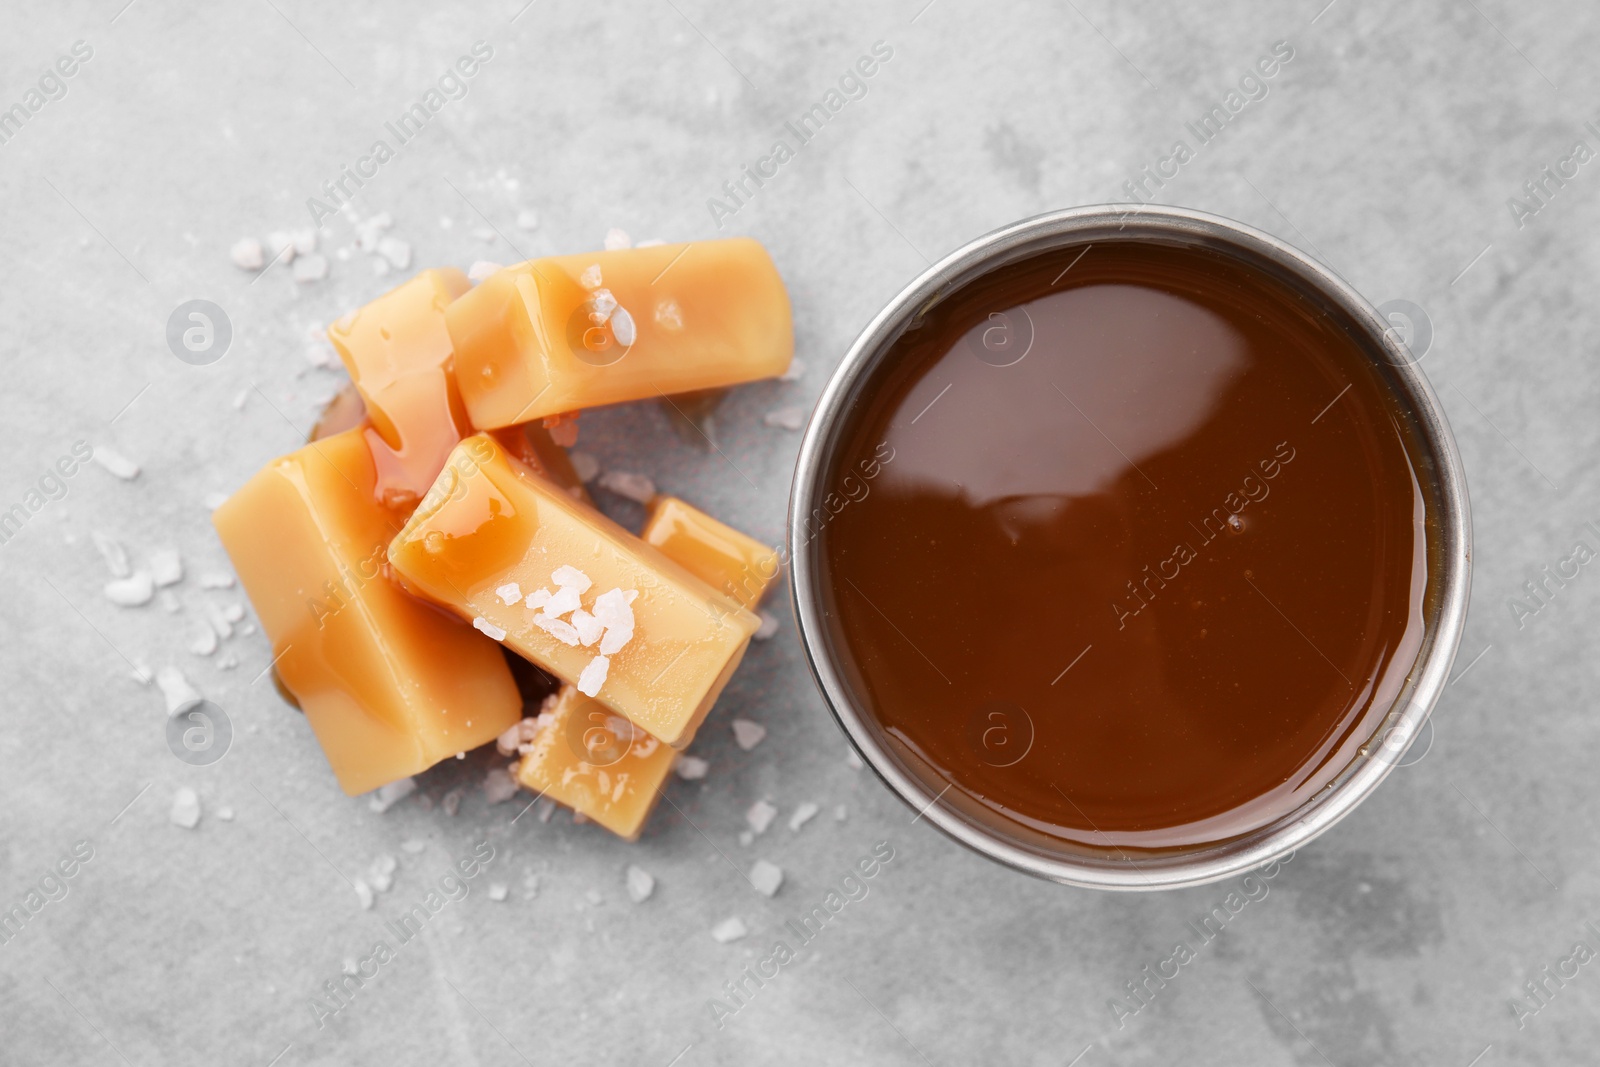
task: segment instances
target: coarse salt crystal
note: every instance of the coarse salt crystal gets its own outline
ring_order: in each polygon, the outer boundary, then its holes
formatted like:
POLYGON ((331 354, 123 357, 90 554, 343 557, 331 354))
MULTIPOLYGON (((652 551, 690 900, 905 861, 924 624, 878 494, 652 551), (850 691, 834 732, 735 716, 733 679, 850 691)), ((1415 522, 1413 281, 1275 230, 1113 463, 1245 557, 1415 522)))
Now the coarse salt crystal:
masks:
POLYGON ((484 783, 484 791, 488 805, 495 805, 511 799, 518 791, 518 783, 505 768, 492 768, 487 774, 484 783))
POLYGON ((609 251, 621 250, 632 247, 631 237, 624 231, 619 228, 612 228, 607 231, 604 240, 604 248, 609 251))
POLYGON ((762 419, 767 426, 793 431, 799 431, 805 424, 807 413, 803 407, 795 406, 791 406, 767 412, 762 419))
POLYGON ((741 919, 735 916, 724 920, 716 925, 710 933, 717 942, 725 944, 741 939, 747 935, 748 929, 741 919))
POLYGON ((553 594, 546 588, 542 587, 527 595, 525 602, 526 606, 533 609, 539 609, 544 607, 548 602, 553 594))
POLYGON ((294 251, 297 256, 305 256, 315 251, 317 247, 317 230, 313 228, 304 228, 294 231, 291 235, 294 251))
POLYGON ((594 657, 585 667, 579 676, 577 687, 580 692, 589 697, 594 697, 598 694, 606 679, 609 667, 609 660, 605 655, 594 657))
POLYGON ((820 810, 819 805, 811 802, 803 802, 792 814, 788 822, 788 828, 793 832, 798 832, 803 826, 807 822, 817 815, 820 810))
POLYGON ((132 480, 140 474, 140 468, 138 464, 107 446, 101 445, 94 447, 92 457, 94 461, 116 477, 125 480, 132 480))
POLYGON ((370 910, 373 906, 375 897, 372 889, 363 879, 357 879, 351 884, 357 896, 359 906, 363 910, 370 910))
POLYGON ((523 598, 519 584, 515 582, 511 582, 496 588, 495 593, 505 605, 513 605, 523 598))
POLYGON ((600 651, 602 655, 609 656, 621 651, 632 639, 634 635, 633 627, 613 627, 607 628, 600 644, 600 651))
POLYGON ((268 235, 264 251, 272 253, 273 258, 284 257, 286 262, 293 260, 295 253, 295 246, 293 236, 281 231, 274 231, 268 235))
POLYGON ((709 762, 702 758, 681 753, 676 759, 674 769, 679 776, 686 780, 700 780, 705 778, 709 768, 709 762))
POLYGON ((224 606, 221 612, 222 617, 228 621, 235 623, 241 621, 245 616, 245 610, 241 604, 233 603, 224 606))
POLYGON ((572 586, 560 586, 544 605, 544 613, 552 617, 559 618, 577 609, 581 603, 579 588, 572 586))
POLYGON ((601 288, 594 291, 589 302, 591 322, 597 325, 603 324, 619 305, 610 289, 601 288))
POLYGON ((602 283, 602 274, 599 264, 595 263, 586 268, 580 275, 579 282, 585 289, 591 290, 598 289, 602 283))
POLYGON ((247 237, 239 240, 230 249, 230 258, 234 265, 243 270, 260 270, 265 262, 263 249, 260 241, 254 238, 247 237))
POLYGON ((196 655, 208 656, 214 653, 218 647, 218 637, 215 631, 209 626, 205 626, 195 632, 188 645, 188 650, 196 655))
POLYGON ((746 820, 751 829, 758 834, 765 833, 778 813, 777 808, 764 799, 754 803, 746 812, 746 820))
POLYGON ((476 617, 473 622, 474 628, 497 641, 503 641, 506 636, 505 630, 489 622, 481 617, 476 617))
POLYGON ((636 904, 642 903, 652 895, 655 881, 652 875, 635 865, 629 865, 626 870, 625 880, 627 893, 631 901, 636 904))
POLYGON ((587 591, 592 585, 592 580, 583 572, 569 565, 563 565, 552 572, 551 579, 559 588, 573 588, 579 595, 587 591))
POLYGON ((637 339, 637 333, 634 321, 630 313, 625 308, 618 306, 613 313, 610 320, 613 335, 618 344, 626 348, 632 346, 637 339))
POLYGON ((683 327, 683 322, 681 308, 677 302, 670 298, 665 298, 656 305, 654 316, 656 323, 668 331, 680 331, 683 327))
POLYGON ((169 815, 169 822, 186 829, 194 829, 200 820, 201 812, 199 799, 195 790, 189 787, 180 787, 175 793, 169 815))
POLYGON ((385 237, 379 241, 377 251, 392 267, 401 271, 409 268, 412 262, 412 247, 408 242, 394 237, 385 237))
POLYGON ((154 678, 164 697, 169 717, 175 716, 203 700, 201 695, 178 669, 168 666, 160 669, 154 678))
POLYGON ((764 859, 758 861, 752 866, 749 876, 750 882, 757 891, 770 898, 774 896, 782 884, 783 878, 783 871, 776 865, 764 859))
POLYGON ((535 616, 533 620, 534 624, 570 647, 577 647, 580 641, 578 632, 571 624, 547 614, 542 613, 535 616))
POLYGON ((753 635, 753 639, 765 641, 775 635, 779 627, 779 621, 777 617, 763 610, 758 612, 760 623, 753 635))
POLYGON ((154 595, 154 584, 151 576, 148 572, 140 570, 125 578, 108 583, 104 587, 104 592, 107 598, 117 605, 125 607, 136 607, 148 603, 154 595))
POLYGON ((574 611, 571 617, 572 625, 579 635, 580 643, 586 647, 592 645, 599 640, 605 631, 605 626, 594 616, 581 608, 574 611))
POLYGON ((182 579, 183 572, 181 560, 177 550, 169 548, 152 552, 149 561, 149 567, 154 583, 158 588, 174 584, 182 579))
POLYGON ((480 260, 474 262, 468 270, 468 279, 475 283, 482 282, 502 269, 502 265, 496 262, 480 260))
POLYGON ((569 455, 574 471, 580 482, 586 483, 593 480, 600 472, 600 464, 597 458, 587 452, 573 451, 569 455))
POLYGON ((737 746, 745 751, 749 751, 759 745, 766 735, 766 728, 760 724, 746 719, 736 718, 731 724, 737 746))
POLYGON ((491 883, 488 889, 488 896, 491 901, 502 902, 506 900, 508 896, 508 887, 502 883, 491 883))
POLYGON ((370 794, 369 809, 381 815, 401 800, 415 792, 417 787, 414 778, 406 777, 379 787, 370 794))
POLYGON ((631 606, 632 598, 619 588, 614 588, 597 597, 591 610, 595 617, 609 629, 614 628, 632 630, 635 621, 631 606))

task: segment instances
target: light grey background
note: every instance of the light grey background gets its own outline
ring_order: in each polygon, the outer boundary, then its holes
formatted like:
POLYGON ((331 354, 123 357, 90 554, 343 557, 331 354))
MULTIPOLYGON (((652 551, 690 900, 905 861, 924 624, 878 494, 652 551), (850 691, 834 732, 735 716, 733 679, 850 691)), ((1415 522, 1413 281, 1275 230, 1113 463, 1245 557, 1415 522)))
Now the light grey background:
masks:
MULTIPOLYGON (((1165 4, 806 3, 725 9, 696 0, 589 6, 562 0, 345 7, 290 0, 205 4, 8 4, 0 33, 0 107, 10 107, 78 39, 94 56, 0 151, 0 508, 19 501, 76 439, 124 452, 144 468, 132 482, 90 465, 0 550, 0 905, 17 903, 79 839, 95 856, 0 954, 0 1061, 51 1064, 666 1063, 1373 1064, 1572 1064, 1594 1059, 1600 965, 1585 966, 1520 1028, 1510 1002, 1600 921, 1594 577, 1588 568, 1519 629, 1507 604, 1524 581, 1596 536, 1594 302, 1600 163, 1589 162, 1520 229, 1506 202, 1581 139, 1599 151, 1594 6, 1504 0, 1165 4), (1121 198, 1121 183, 1162 155, 1280 39, 1295 57, 1160 196, 1243 220, 1312 250, 1377 302, 1404 297, 1426 308, 1437 336, 1424 364, 1450 414, 1470 475, 1476 534, 1474 609, 1429 752, 1294 862, 1121 1028, 1108 1004, 1235 886, 1120 897, 1025 881, 949 844, 847 759, 804 669, 783 593, 779 637, 754 649, 693 749, 712 763, 704 783, 674 782, 640 844, 483 798, 484 754, 430 772, 417 795, 381 815, 339 792, 302 719, 257 678, 271 657, 261 634, 238 634, 208 658, 184 649, 205 609, 243 596, 200 588, 195 575, 226 566, 204 503, 295 445, 343 374, 311 365, 308 332, 386 289, 344 217, 321 231, 330 277, 298 285, 281 262, 256 280, 228 262, 234 240, 307 226, 306 202, 479 39, 494 58, 360 194, 360 215, 388 211, 422 267, 597 248, 609 226, 668 241, 745 233, 766 242, 791 288, 802 379, 739 389, 716 415, 723 457, 687 442, 655 403, 583 416, 583 447, 777 543, 798 435, 762 424, 769 410, 813 401, 855 330, 925 263, 994 226, 1050 208, 1121 198), (320 1030, 308 1001, 461 855, 486 838, 497 851, 487 872, 320 1030), (719 1031, 707 1003, 882 840, 896 857, 821 935, 719 1031), (894 58, 719 232, 706 203, 880 39, 894 58), (192 769, 168 753, 160 693, 133 680, 128 662, 178 666, 232 717, 236 741, 220 764, 192 769), (116 535, 139 562, 170 544, 188 564, 178 612, 111 605, 91 533, 116 535), (163 342, 168 313, 195 296, 225 307, 236 337, 215 366, 188 367, 163 342), (349 884, 386 853, 401 860, 394 888, 363 912, 349 884), (749 848, 737 842, 747 806, 765 796, 783 813, 749 848), (759 897, 738 873, 763 857, 787 871, 776 898, 759 897), (168 823, 174 792, 195 787, 206 812, 194 831, 168 823), (734 747, 727 723, 739 713, 770 729, 754 752, 734 747), (631 861, 657 877, 653 899, 629 903, 622 874, 631 861), (723 946, 708 931, 736 914, 752 933, 723 946), (824 812, 796 834, 783 824, 805 800, 824 812), (466 789, 456 817, 437 804, 456 785, 466 789)), ((636 523, 638 508, 606 496, 608 511, 636 523)))

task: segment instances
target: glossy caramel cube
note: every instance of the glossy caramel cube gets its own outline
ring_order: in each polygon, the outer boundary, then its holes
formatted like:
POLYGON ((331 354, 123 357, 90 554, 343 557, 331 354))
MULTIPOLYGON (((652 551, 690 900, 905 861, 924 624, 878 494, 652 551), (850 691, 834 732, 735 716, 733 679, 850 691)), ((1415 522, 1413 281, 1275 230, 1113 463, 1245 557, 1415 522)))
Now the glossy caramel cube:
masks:
POLYGON ((789 367, 793 350, 791 312, 786 290, 766 249, 750 238, 736 238, 537 259, 499 271, 448 307, 445 314, 456 355, 457 380, 473 425, 483 428, 499 427, 590 407, 728 385, 779 375, 789 367))
POLYGON ((410 589, 440 602, 546 670, 583 691, 675 748, 686 745, 740 660, 759 621, 677 563, 517 461, 489 435, 479 435, 463 441, 405 527, 389 546, 389 560, 410 589), (576 602, 552 617, 536 594, 578 587, 561 582, 563 569, 572 568, 585 578, 576 602), (630 621, 583 640, 576 607, 592 620, 606 613, 606 602, 630 621))
POLYGON ((352 796, 421 771, 443 759, 490 741, 521 718, 522 700, 498 646, 471 627, 404 593, 389 577, 385 550, 404 518, 378 503, 379 479, 365 436, 371 427, 348 430, 310 444, 268 465, 216 510, 213 520, 272 646, 280 679, 299 703, 343 789, 352 796))
POLYGON ((410 506, 425 493, 457 441, 472 432, 453 375, 453 351, 445 319, 445 309, 470 288, 469 280, 457 269, 427 270, 331 325, 326 332, 365 404, 367 417, 388 450, 376 450, 384 490, 397 507, 410 506))
POLYGON ((660 496, 654 500, 640 537, 744 608, 755 608, 781 569, 777 551, 674 497, 660 496))

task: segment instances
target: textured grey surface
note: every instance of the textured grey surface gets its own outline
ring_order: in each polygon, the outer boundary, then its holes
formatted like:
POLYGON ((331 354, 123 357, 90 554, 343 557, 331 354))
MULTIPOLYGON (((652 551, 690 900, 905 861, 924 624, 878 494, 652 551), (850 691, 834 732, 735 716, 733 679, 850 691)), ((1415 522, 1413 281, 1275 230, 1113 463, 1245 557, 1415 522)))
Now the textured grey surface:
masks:
POLYGON ((758 14, 694 2, 393 4, 363 13, 296 0, 179 7, 109 1, 8 8, 0 41, 0 106, 10 107, 79 39, 94 55, 0 150, 1 508, 19 502, 75 440, 122 450, 144 467, 129 483, 90 465, 0 548, 0 904, 19 903, 80 840, 94 855, 0 952, 0 1061, 73 1064, 676 1063, 1553 1064, 1591 1063, 1600 1033, 1600 974, 1546 979, 1580 940, 1600 949, 1597 748, 1594 578, 1587 567, 1520 626, 1508 604, 1540 569, 1600 540, 1595 488, 1597 165, 1589 162, 1520 227, 1506 201, 1592 132, 1598 16, 1584 3, 1229 3, 788 5, 758 14), (422 266, 597 248, 608 226, 671 240, 717 235, 708 202, 881 39, 894 56, 721 230, 766 241, 791 286, 804 378, 740 389, 717 414, 724 457, 686 443, 656 404, 585 416, 584 447, 771 540, 778 539, 797 435, 762 425, 767 410, 811 402, 856 329, 926 261, 1001 223, 1048 208, 1120 198, 1122 183, 1184 138, 1196 152, 1160 198, 1236 217, 1311 249, 1377 302, 1404 297, 1427 309, 1436 337, 1424 365, 1450 413, 1469 471, 1476 521, 1475 607, 1429 752, 1283 870, 1204 947, 1187 925, 1223 901, 1232 885, 1132 898, 1026 881, 952 846, 856 769, 805 673, 791 623, 749 657, 694 749, 712 762, 705 783, 675 782, 640 844, 484 801, 482 753, 426 775, 421 793, 381 815, 339 793, 303 721, 256 678, 271 656, 260 633, 235 635, 211 658, 184 649, 204 608, 243 597, 199 588, 197 573, 226 566, 203 503, 294 446, 339 375, 309 364, 307 331, 384 289, 343 218, 322 231, 331 277, 298 286, 281 263, 256 280, 228 263, 235 239, 308 225, 306 202, 479 39, 494 57, 360 193, 359 213, 389 212, 422 266), (496 850, 488 869, 320 1029, 309 1001, 461 856, 486 839, 496 850), (720 1030, 707 1005, 881 840, 895 859, 720 1030), (179 665, 231 718, 238 735, 221 763, 193 769, 168 753, 160 694, 134 682, 128 661, 179 665), (118 536, 138 561, 171 544, 188 564, 177 613, 108 603, 93 531, 118 536), (167 315, 193 296, 224 306, 236 335, 222 361, 191 368, 166 350, 167 315), (1217 139, 1200 147, 1186 128, 1282 39, 1295 56, 1217 139), (1108 1004, 1182 940, 1197 956, 1129 1019, 1108 1004), (364 912, 350 886, 383 853, 401 859, 394 888, 364 912), (783 811, 775 828, 741 848, 744 809, 766 796, 783 811), (788 874, 776 898, 759 897, 737 872, 763 857, 788 874), (174 792, 194 787, 206 812, 194 831, 168 823, 174 792), (748 754, 731 744, 735 713, 763 721, 770 736, 748 754), (655 897, 636 907, 623 890, 630 861, 656 875, 655 897), (1519 1020, 1511 1006, 1536 977, 1548 1003, 1519 1020), (723 946, 708 931, 736 914, 751 936, 723 946), (825 810, 797 834, 783 824, 804 800, 825 810), (455 785, 467 790, 454 818, 436 804, 455 785))

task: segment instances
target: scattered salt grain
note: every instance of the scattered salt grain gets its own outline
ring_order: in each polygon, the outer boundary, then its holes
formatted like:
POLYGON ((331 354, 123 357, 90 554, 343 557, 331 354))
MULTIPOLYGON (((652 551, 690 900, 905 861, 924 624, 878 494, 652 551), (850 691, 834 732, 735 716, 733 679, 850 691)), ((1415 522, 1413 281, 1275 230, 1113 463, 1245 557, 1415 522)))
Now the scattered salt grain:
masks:
POLYGON ((788 827, 791 832, 797 832, 820 811, 819 805, 811 802, 804 802, 793 812, 788 822, 788 827))
POLYGON ((217 662, 216 666, 221 670, 235 670, 240 662, 232 653, 226 653, 217 662))
POLYGON ((372 889, 363 879, 355 879, 352 885, 362 910, 370 910, 374 903, 374 894, 372 889))
POLYGON ((652 875, 635 865, 629 865, 626 870, 626 890, 630 900, 636 904, 642 903, 652 895, 655 881, 652 875))
POLYGON ((806 368, 806 364, 798 358, 792 359, 788 369, 778 377, 778 380, 784 382, 791 382, 799 380, 804 375, 806 368))
POLYGON ((293 279, 298 283, 305 284, 325 279, 329 272, 329 265, 327 259, 322 255, 314 253, 310 255, 297 257, 293 263, 292 272, 293 279))
POLYGON ((766 735, 766 728, 760 724, 746 719, 736 718, 731 724, 737 746, 745 751, 749 751, 759 745, 766 735))
POLYGON ((638 338, 635 324, 631 315, 625 308, 617 307, 610 320, 613 335, 618 344, 626 348, 632 346, 638 338))
POLYGON ((125 578, 118 579, 105 585, 104 590, 105 596, 115 604, 125 607, 136 607, 148 603, 154 595, 154 584, 150 574, 146 571, 140 570, 125 578))
POLYGON ((765 641, 775 635, 779 627, 779 621, 777 617, 763 610, 758 612, 760 624, 752 636, 757 640, 765 641))
POLYGON ((763 418, 764 423, 769 426, 791 431, 798 431, 806 424, 807 412, 803 407, 795 406, 790 406, 767 412, 763 418))
POLYGON ((235 817, 235 811, 230 807, 224 806, 217 809, 216 816, 219 820, 226 822, 231 822, 235 817))
POLYGON ((488 896, 491 901, 502 902, 507 899, 509 890, 505 884, 501 883, 491 883, 488 889, 488 896))
POLYGON ((379 892, 387 892, 393 887, 393 876, 399 863, 391 854, 382 854, 373 863, 369 873, 369 879, 373 888, 379 892))
POLYGON ((231 623, 237 623, 244 619, 245 615, 245 610, 241 604, 233 603, 225 606, 221 611, 221 617, 231 623))
POLYGON ((614 588, 597 597, 591 610, 596 618, 610 630, 615 629, 632 631, 635 622, 631 606, 633 598, 630 593, 636 595, 636 591, 624 591, 619 588, 614 588))
POLYGON ((578 631, 569 623, 541 612, 533 618, 534 624, 549 633, 557 639, 570 647, 577 647, 580 643, 578 631))
POLYGON ((633 246, 630 236, 624 231, 618 228, 610 228, 606 234, 604 240, 604 248, 608 251, 627 249, 633 246))
POLYGON ((223 572, 207 572, 199 576, 198 581, 200 586, 205 589, 224 589, 233 588, 236 583, 233 575, 223 572))
POLYGON ((523 745, 527 744, 533 740, 541 725, 538 719, 533 717, 525 717, 502 733, 496 740, 496 750, 503 756, 512 756, 517 754, 523 745))
POLYGON ((479 283, 492 276, 502 269, 502 265, 496 262, 483 260, 478 260, 471 265, 468 272, 468 279, 475 283, 479 283))
POLYGON ((505 605, 513 605, 523 598, 519 584, 515 582, 511 582, 496 588, 495 593, 505 605))
POLYGON ((516 219, 516 223, 519 228, 525 231, 531 231, 537 229, 538 225, 538 216, 535 211, 528 209, 520 210, 516 219))
POLYGON ((699 757, 685 754, 680 754, 676 759, 674 769, 679 776, 686 780, 700 780, 705 778, 709 768, 708 761, 699 757))
POLYGON ((571 588, 580 595, 592 587, 592 580, 583 572, 569 565, 563 565, 552 572, 551 579, 559 589, 571 588))
POLYGON ((749 875, 749 879, 755 889, 770 898, 774 896, 783 882, 783 871, 776 865, 764 859, 757 861, 752 867, 749 875))
POLYGON ((487 804, 491 806, 502 803, 512 798, 518 790, 518 783, 505 768, 492 768, 487 774, 483 786, 487 804))
POLYGON ((231 621, 214 604, 207 607, 207 613, 210 619, 211 625, 221 639, 225 640, 233 636, 233 627, 231 621))
POLYGON ((92 455, 93 460, 113 475, 123 480, 132 480, 138 476, 140 469, 137 463, 103 444, 94 448, 92 455))
POLYGON ((602 273, 599 264, 595 263, 586 268, 579 277, 579 282, 585 289, 592 290, 598 289, 602 283, 602 273))
POLYGON ((747 935, 748 929, 741 919, 737 917, 731 917, 714 926, 710 934, 717 942, 725 944, 741 939, 747 935))
POLYGON ((194 829, 200 820, 201 811, 199 799, 195 790, 189 787, 180 787, 175 793, 169 815, 169 820, 172 824, 188 829, 194 829))
POLYGON ((155 676, 155 680, 163 695, 169 717, 175 716, 202 701, 201 695, 178 669, 168 666, 160 669, 155 676))
POLYGON ((592 481, 600 472, 600 464, 597 458, 588 453, 575 451, 569 454, 569 459, 580 482, 586 483, 592 481))
POLYGON ((379 787, 370 794, 369 809, 381 815, 401 800, 415 792, 417 787, 414 778, 406 777, 379 787))
POLYGON ((526 606, 532 609, 539 609, 544 607, 548 602, 553 594, 546 588, 542 587, 527 595, 525 602, 526 606))
POLYGON ((392 267, 398 270, 405 270, 411 266, 413 253, 411 245, 406 241, 392 237, 385 237, 379 241, 377 251, 392 267))
POLYGON ((308 256, 317 249, 317 230, 313 228, 305 228, 292 232, 291 237, 294 251, 297 256, 308 256))
POLYGON ((158 588, 174 584, 182 579, 183 573, 181 560, 176 550, 168 548, 152 552, 148 563, 154 583, 158 588))
POLYGON ((574 611, 571 617, 572 624, 579 636, 580 643, 585 647, 590 646, 600 639, 605 630, 605 626, 594 616, 581 608, 574 611))
POLYGON ((589 697, 595 697, 599 692, 607 677, 609 666, 609 660, 605 655, 594 657, 584 668, 579 677, 577 687, 580 692, 589 697))
POLYGON ((544 611, 547 615, 558 618, 568 614, 578 608, 581 603, 581 591, 579 587, 568 585, 558 585, 557 592, 551 596, 544 606, 544 611))
POLYGON ((778 813, 777 808, 764 799, 754 803, 746 812, 746 820, 752 830, 758 834, 765 833, 778 813))
POLYGON ((216 633, 210 626, 202 624, 201 628, 196 630, 188 643, 187 647, 190 652, 202 656, 208 656, 214 653, 218 647, 218 638, 216 633))
POLYGON ((289 234, 278 230, 269 234, 263 251, 270 253, 274 260, 280 257, 284 257, 286 262, 292 261, 295 254, 294 238, 289 234))
POLYGON ((483 617, 474 618, 473 627, 496 641, 503 641, 506 636, 506 631, 482 618, 483 617))
POLYGON ((131 565, 125 549, 118 542, 106 535, 96 532, 91 535, 92 540, 113 576, 117 578, 128 578, 132 573, 131 565))
POLYGON ((591 321, 597 326, 607 321, 618 307, 618 303, 614 295, 609 289, 601 288, 594 291, 588 304, 590 309, 589 316, 591 321))
POLYGON ((230 258, 234 265, 242 270, 257 271, 263 267, 265 262, 263 249, 260 241, 254 238, 247 237, 236 242, 230 249, 230 258))

